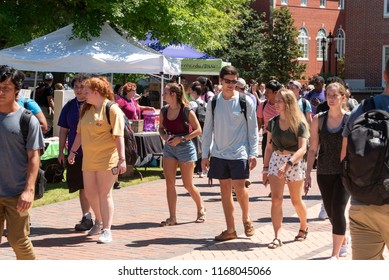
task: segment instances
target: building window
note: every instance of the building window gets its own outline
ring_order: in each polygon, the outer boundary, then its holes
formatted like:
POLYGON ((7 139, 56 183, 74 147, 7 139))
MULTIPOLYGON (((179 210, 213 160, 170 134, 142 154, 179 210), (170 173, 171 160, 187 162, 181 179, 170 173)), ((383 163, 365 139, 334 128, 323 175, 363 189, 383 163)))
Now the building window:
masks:
MULTIPOLYGON (((316 40, 317 44, 317 58, 318 60, 322 60, 323 58, 323 52, 321 46, 321 42, 323 38, 326 39, 326 31, 324 29, 320 29, 317 34, 316 40)), ((327 48, 327 44, 326 44, 324 52, 324 58, 326 61, 327 48)))
POLYGON ((389 17, 389 0, 385 0, 384 3, 384 15, 385 17, 389 17))
POLYGON ((301 55, 300 59, 308 59, 308 53, 309 53, 308 49, 309 45, 308 46, 309 38, 308 33, 306 29, 306 28, 303 27, 299 29, 298 42, 300 45, 300 49, 302 52, 302 57, 301 55))
POLYGON ((307 0, 301 0, 301 6, 307 6, 307 0))
POLYGON ((281 5, 287 5, 288 4, 288 0, 281 0, 281 5))
POLYGON ((341 28, 339 28, 336 33, 334 38, 336 49, 338 52, 338 57, 340 58, 345 56, 345 31, 341 28))
POLYGON ((342 10, 344 9, 344 0, 339 0, 338 4, 338 8, 342 10))
POLYGON ((321 8, 325 8, 326 6, 326 2, 328 1, 324 0, 320 0, 320 6, 321 8))

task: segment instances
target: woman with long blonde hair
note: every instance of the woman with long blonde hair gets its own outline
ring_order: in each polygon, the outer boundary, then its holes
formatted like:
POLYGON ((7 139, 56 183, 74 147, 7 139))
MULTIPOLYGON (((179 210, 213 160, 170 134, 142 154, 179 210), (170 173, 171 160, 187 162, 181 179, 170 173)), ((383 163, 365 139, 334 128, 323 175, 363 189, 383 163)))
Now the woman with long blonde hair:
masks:
POLYGON ((114 206, 112 196, 112 188, 118 176, 126 171, 124 140, 123 136, 124 132, 124 120, 122 110, 116 105, 112 105, 109 111, 109 115, 110 123, 108 122, 106 109, 108 101, 114 101, 114 96, 111 84, 103 77, 93 77, 83 81, 82 85, 86 95, 86 103, 82 108, 80 118, 77 129, 77 134, 73 144, 69 152, 68 160, 69 164, 73 164, 79 147, 82 143, 83 156, 82 168, 85 194, 95 214, 96 218, 94 225, 87 234, 91 236, 101 234, 98 240, 99 243, 108 243, 112 241, 111 228, 113 218, 114 206))
POLYGON ((205 208, 198 189, 193 184, 194 165, 197 159, 196 148, 191 140, 201 134, 201 127, 194 112, 190 109, 189 104, 184 94, 184 89, 181 84, 173 83, 168 83, 165 87, 163 95, 164 101, 168 104, 160 111, 160 122, 159 133, 165 142, 163 154, 163 170, 166 181, 166 192, 169 211, 169 218, 161 222, 160 226, 171 226, 177 224, 176 209, 177 199, 177 195, 175 187, 177 166, 179 165, 184 186, 196 204, 197 211, 196 222, 201 223, 205 221, 205 208))
POLYGON ((294 241, 304 241, 308 235, 307 218, 307 210, 302 198, 305 175, 305 164, 303 157, 307 150, 307 140, 309 137, 309 127, 304 115, 300 110, 293 92, 282 87, 276 94, 275 103, 275 108, 280 114, 270 120, 267 127, 268 136, 264 159, 263 176, 263 182, 265 186, 270 182, 272 204, 271 209, 271 213, 272 221, 275 237, 272 242, 268 245, 268 249, 275 249, 283 245, 279 237, 282 227, 283 214, 282 210, 283 196, 285 183, 287 184, 292 202, 300 221, 300 228, 294 241))

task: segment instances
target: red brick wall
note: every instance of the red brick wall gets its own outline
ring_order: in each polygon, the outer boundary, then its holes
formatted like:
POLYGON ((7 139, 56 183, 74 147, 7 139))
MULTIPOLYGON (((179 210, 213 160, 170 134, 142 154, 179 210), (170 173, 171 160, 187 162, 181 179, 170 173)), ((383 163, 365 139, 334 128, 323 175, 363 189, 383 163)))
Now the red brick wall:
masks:
POLYGON ((365 87, 381 87, 382 77, 383 45, 389 45, 389 18, 384 18, 384 0, 353 0, 346 3, 347 15, 346 22, 347 26, 346 41, 346 77, 349 79, 365 79, 365 87))

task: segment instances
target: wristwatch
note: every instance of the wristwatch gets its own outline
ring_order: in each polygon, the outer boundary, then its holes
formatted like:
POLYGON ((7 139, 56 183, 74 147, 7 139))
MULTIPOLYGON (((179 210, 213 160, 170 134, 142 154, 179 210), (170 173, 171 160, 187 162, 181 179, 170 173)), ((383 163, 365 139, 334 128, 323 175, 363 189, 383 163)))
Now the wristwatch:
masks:
POLYGON ((185 137, 186 136, 181 136, 181 142, 183 143, 187 141, 185 137))
POLYGON ((294 165, 292 161, 290 160, 288 160, 287 163, 288 165, 293 166, 294 165))

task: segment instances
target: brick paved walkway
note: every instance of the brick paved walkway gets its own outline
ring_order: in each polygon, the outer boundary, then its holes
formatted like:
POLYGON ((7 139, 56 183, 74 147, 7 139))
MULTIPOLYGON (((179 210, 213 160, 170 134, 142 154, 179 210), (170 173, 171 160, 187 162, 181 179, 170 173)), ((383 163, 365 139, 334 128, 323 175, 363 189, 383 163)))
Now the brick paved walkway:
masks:
MULTIPOLYGON (((329 257, 331 252, 331 227, 328 220, 322 221, 317 219, 321 201, 318 188, 314 187, 304 200, 308 209, 309 235, 305 242, 294 242, 293 240, 299 229, 299 224, 286 188, 284 199, 284 230, 281 237, 285 245, 275 250, 267 249, 267 245, 274 237, 270 217, 270 207, 269 188, 265 189, 260 181, 260 167, 257 167, 251 175, 252 184, 249 189, 250 199, 250 214, 256 229, 256 234, 251 239, 244 236, 239 204, 235 204, 235 218, 239 239, 217 243, 212 238, 226 228, 220 199, 219 186, 208 187, 207 178, 196 178, 195 183, 199 188, 207 210, 207 221, 203 224, 194 223, 196 216, 196 206, 183 187, 181 179, 177 179, 178 207, 177 217, 179 225, 171 227, 160 227, 159 223, 169 216, 165 194, 165 181, 161 180, 120 189, 114 191, 115 212, 112 232, 114 241, 109 244, 96 244, 97 237, 87 237, 85 233, 74 232, 74 225, 81 217, 78 199, 62 202, 32 209, 32 224, 31 237, 38 259, 49 260, 164 260, 168 259, 197 260, 228 260, 232 259, 291 260, 323 259, 329 257)), ((14 254, 5 237, 0 245, 0 260, 15 260, 14 254)), ((262 166, 260 159, 257 165, 262 166)))

